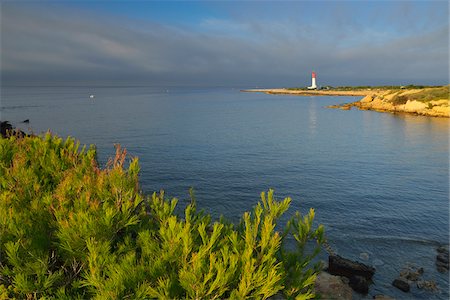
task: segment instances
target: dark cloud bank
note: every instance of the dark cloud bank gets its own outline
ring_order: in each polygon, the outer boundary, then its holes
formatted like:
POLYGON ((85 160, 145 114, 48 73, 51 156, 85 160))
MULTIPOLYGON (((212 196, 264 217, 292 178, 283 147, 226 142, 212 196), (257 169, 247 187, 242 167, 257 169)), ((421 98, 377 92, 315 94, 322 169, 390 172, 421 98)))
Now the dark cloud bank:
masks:
POLYGON ((323 28, 304 25, 289 21, 273 22, 250 20, 221 20, 209 19, 190 28, 134 20, 65 9, 50 10, 22 5, 3 4, 1 12, 1 60, 2 80, 4 84, 49 83, 110 83, 159 85, 163 84, 182 85, 295 86, 308 84, 309 72, 313 69, 318 72, 320 83, 334 85, 399 84, 448 84, 449 40, 448 23, 415 34, 393 35, 369 32, 370 27, 346 26, 333 26, 332 22, 323 28))

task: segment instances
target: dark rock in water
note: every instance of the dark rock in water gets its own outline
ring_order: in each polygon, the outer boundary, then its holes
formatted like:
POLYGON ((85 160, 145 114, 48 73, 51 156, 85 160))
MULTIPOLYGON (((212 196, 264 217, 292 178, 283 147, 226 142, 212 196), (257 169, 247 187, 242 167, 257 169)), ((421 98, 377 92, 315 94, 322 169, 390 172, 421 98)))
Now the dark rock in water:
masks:
POLYGON ((395 279, 392 283, 392 285, 396 287, 404 292, 409 292, 410 290, 410 286, 406 279, 400 277, 400 278, 395 279))
POLYGON ((22 131, 17 129, 16 129, 7 121, 0 121, 0 133, 1 137, 6 138, 10 136, 15 136, 20 137, 29 136, 22 131))
POLYGON ((339 256, 340 255, 329 255, 329 261, 328 272, 333 275, 344 276, 350 278, 354 276, 360 276, 366 279, 370 280, 375 272, 375 268, 372 267, 359 262, 349 260, 339 256))
POLYGON ((449 248, 448 245, 443 245, 445 246, 441 246, 436 249, 438 253, 447 253, 449 252, 449 248))
POLYGON ((30 122, 29 119, 25 119, 27 120, 22 121, 22 123, 29 123, 30 122))
POLYGON ((449 251, 448 246, 442 246, 437 249, 437 251, 438 253, 436 257, 436 265, 437 269, 440 273, 444 273, 448 271, 449 269, 449 251))
POLYGON ((349 284, 352 289, 357 292, 363 294, 367 294, 369 290, 369 288, 370 282, 365 278, 361 276, 352 276, 349 281, 349 284))
POLYGON ((0 121, 0 132, 2 137, 6 137, 8 132, 13 130, 13 128, 11 124, 7 121, 0 121))
POLYGON ((448 264, 449 262, 449 254, 448 252, 446 253, 439 253, 436 258, 437 260, 448 264))
POLYGON ((438 271, 438 272, 443 273, 445 273, 449 271, 449 264, 445 263, 442 262, 437 260, 436 263, 436 267, 438 271))
POLYGON ((421 267, 419 268, 415 266, 407 265, 400 273, 400 277, 401 277, 407 280, 413 281, 417 281, 421 277, 424 272, 424 269, 421 267))
POLYGON ((432 280, 429 281, 423 280, 417 282, 417 286, 419 289, 423 289, 434 292, 438 291, 438 288, 436 282, 432 280))

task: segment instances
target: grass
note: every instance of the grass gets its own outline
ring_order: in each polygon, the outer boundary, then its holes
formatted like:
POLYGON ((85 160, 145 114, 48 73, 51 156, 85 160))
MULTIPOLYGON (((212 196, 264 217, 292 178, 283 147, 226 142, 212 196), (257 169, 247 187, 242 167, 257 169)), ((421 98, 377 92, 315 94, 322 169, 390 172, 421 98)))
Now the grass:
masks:
POLYGON ((403 95, 401 91, 396 91, 394 97, 389 101, 395 105, 401 105, 407 103, 407 101, 417 101, 429 103, 428 108, 432 108, 430 101, 437 100, 442 100, 449 99, 449 86, 444 86, 436 88, 430 88, 422 89, 417 92, 409 94, 403 95))
POLYGON ((417 93, 407 95, 408 99, 412 101, 414 100, 418 101, 427 102, 435 100, 438 100, 449 99, 449 86, 445 86, 441 87, 432 89, 425 89, 417 93))

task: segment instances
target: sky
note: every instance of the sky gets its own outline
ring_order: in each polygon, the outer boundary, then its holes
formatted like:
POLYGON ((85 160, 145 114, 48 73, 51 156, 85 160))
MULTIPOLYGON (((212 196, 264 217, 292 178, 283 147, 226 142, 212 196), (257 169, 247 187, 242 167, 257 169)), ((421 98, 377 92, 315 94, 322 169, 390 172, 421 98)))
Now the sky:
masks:
POLYGON ((306 86, 310 84, 311 70, 316 72, 319 86, 415 84, 436 85, 449 84, 449 1, 201 1, 5 1, 0 2, 0 67, 2 84, 65 84, 69 85, 86 84, 171 85, 262 87, 285 87, 306 86))

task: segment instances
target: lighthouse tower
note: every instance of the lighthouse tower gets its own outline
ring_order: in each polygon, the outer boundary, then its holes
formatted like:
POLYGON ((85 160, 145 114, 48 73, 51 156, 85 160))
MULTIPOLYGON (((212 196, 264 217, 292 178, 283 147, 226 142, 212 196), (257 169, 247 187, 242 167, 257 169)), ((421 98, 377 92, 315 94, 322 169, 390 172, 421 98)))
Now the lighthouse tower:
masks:
POLYGON ((317 89, 316 80, 316 73, 314 72, 312 72, 312 81, 311 86, 308 87, 308 89, 317 89))

